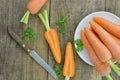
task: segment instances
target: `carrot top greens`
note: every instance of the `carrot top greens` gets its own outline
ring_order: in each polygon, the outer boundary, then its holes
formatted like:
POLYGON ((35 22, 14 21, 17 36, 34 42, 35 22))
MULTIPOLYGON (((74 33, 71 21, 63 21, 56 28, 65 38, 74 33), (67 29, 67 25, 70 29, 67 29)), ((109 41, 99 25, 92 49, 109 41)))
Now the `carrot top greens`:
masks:
POLYGON ((77 47, 76 48, 77 53, 78 52, 83 50, 83 44, 81 40, 82 39, 77 39, 73 42, 75 43, 77 47))
POLYGON ((47 31, 51 30, 50 29, 49 21, 48 16, 47 10, 42 11, 44 12, 38 14, 39 17, 43 23, 47 31))
POLYGON ((22 18, 20 22, 22 22, 26 24, 28 24, 29 17, 30 13, 31 12, 27 11, 22 18))

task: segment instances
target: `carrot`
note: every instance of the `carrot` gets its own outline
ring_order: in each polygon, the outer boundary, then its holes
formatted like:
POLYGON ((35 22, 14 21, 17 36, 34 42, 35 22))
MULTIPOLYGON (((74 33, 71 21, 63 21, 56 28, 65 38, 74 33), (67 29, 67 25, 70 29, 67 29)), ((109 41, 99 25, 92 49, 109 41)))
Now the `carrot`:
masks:
POLYGON ((50 29, 48 17, 47 11, 46 10, 42 13, 37 14, 39 15, 39 17, 43 23, 45 27, 47 30, 45 33, 45 38, 49 45, 54 58, 58 64, 59 63, 61 62, 61 55, 60 44, 57 32, 55 29, 50 29))
MULTIPOLYGON (((116 43, 120 45, 120 39, 109 33, 116 42, 116 43)), ((98 34, 91 28, 89 29, 99 38, 98 34)))
POLYGON ((112 37, 116 42, 116 43, 120 45, 120 39, 119 39, 113 35, 111 34, 110 34, 112 37))
MULTIPOLYGON (((100 26, 96 23, 94 22, 89 22, 91 26, 98 35, 102 41, 101 44, 103 42, 107 48, 106 49, 107 50, 109 51, 110 50, 109 54, 106 55, 110 56, 108 55, 112 54, 113 58, 119 62, 120 62, 120 55, 119 57, 120 53, 120 50, 119 52, 120 48, 120 47, 111 36, 111 35, 100 26)), ((100 52, 104 52, 103 53, 106 54, 105 51, 105 47, 104 49, 102 45, 101 47, 98 43, 99 46, 97 47, 101 48, 102 51, 100 52)), ((117 70, 110 64, 113 62, 109 61, 111 59, 109 58, 107 62, 109 62, 109 63, 114 70, 115 71, 117 70)), ((119 71, 117 72, 116 72, 120 77, 120 71, 119 71)), ((96 54, 97 52, 100 53, 96 48, 96 54)), ((94 38, 95 40, 95 37, 92 37, 95 42, 94 38)), ((100 56, 100 54, 98 55, 97 53, 97 56, 100 56)), ((89 35, 90 33, 88 29, 89 35)), ((119 69, 117 66, 118 70, 119 70, 119 69)), ((103 57, 102 55, 101 57, 103 57)), ((95 48, 95 45, 94 46, 95 48)))
POLYGON ((106 47, 96 36, 92 31, 87 28, 85 28, 85 32, 87 37, 89 41, 93 47, 94 51, 95 49, 96 54, 102 62, 105 62, 111 59, 111 57, 112 57, 110 52, 106 47), (98 45, 99 43, 99 47, 98 45), (104 51, 103 52, 103 50, 104 50, 104 51))
POLYGON ((21 20, 21 22, 25 23, 26 25, 28 22, 28 21, 30 13, 32 14, 36 14, 42 7, 47 1, 48 0, 30 0, 27 4, 27 6, 26 6, 28 10, 25 14, 21 20))
POLYGON ((94 65, 96 70, 100 75, 105 76, 106 76, 107 80, 112 80, 111 76, 110 75, 111 69, 109 65, 105 62, 106 63, 101 62, 96 55, 92 47, 87 39, 87 38, 84 31, 82 29, 80 32, 82 43, 83 41, 83 44, 87 51, 90 58, 94 65))
POLYGON ((58 37, 57 33, 55 29, 50 29, 50 30, 45 32, 45 37, 50 47, 54 57, 58 64, 59 63, 61 62, 61 57, 60 46, 58 37))
POLYGON ((104 18, 100 17, 94 17, 94 21, 97 23, 107 31, 117 37, 120 38, 120 25, 119 25, 108 20, 104 18))
POLYGON ((29 10, 31 14, 36 14, 42 7, 46 2, 48 0, 30 0, 27 5, 27 9, 29 10))
POLYGON ((65 60, 63 68, 63 75, 66 77, 65 80, 69 80, 71 78, 69 77, 74 77, 75 73, 75 66, 74 55, 73 48, 71 42, 68 42, 66 46, 65 56, 65 60))

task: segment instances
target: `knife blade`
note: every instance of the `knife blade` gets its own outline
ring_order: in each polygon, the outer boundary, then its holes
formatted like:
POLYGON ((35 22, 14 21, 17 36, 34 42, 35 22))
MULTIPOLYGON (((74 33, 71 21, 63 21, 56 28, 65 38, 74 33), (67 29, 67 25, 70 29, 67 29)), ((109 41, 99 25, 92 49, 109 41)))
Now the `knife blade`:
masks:
POLYGON ((55 73, 51 68, 52 67, 49 67, 45 61, 34 51, 34 50, 30 52, 31 57, 39 64, 45 69, 55 78, 57 77, 55 73))
POLYGON ((40 57, 35 50, 32 49, 25 45, 24 41, 22 41, 22 40, 17 34, 12 31, 11 27, 8 27, 8 32, 13 39, 24 49, 27 53, 29 53, 30 56, 40 65, 54 78, 55 78, 56 80, 57 76, 53 69, 40 57))

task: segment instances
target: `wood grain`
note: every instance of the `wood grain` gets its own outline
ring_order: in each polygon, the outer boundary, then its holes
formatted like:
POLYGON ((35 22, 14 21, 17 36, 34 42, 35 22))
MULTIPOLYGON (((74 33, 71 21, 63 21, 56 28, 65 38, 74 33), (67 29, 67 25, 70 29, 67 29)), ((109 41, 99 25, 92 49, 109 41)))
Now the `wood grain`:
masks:
MULTIPOLYGON (((38 37, 35 41, 27 42, 27 46, 28 45, 32 46, 45 61, 52 67, 57 63, 54 60, 49 47, 44 37, 45 28, 44 27, 37 15, 30 15, 30 19, 28 25, 23 25, 23 24, 19 22, 21 18, 24 14, 27 9, 25 4, 30 0, 1 0, 0 3, 0 80, 55 80, 41 67, 28 55, 26 53, 8 34, 7 31, 7 26, 12 26, 13 30, 19 35, 22 36, 23 31, 28 27, 28 26, 33 28, 38 36, 38 37)), ((98 11, 108 11, 113 13, 119 16, 120 18, 120 0, 71 0, 48 0, 48 1, 41 11, 45 9, 47 9, 49 13, 50 20, 50 24, 51 28, 55 28, 58 31, 58 27, 54 24, 59 18, 60 20, 60 13, 64 13, 67 16, 68 20, 68 25, 66 26, 67 30, 66 34, 62 34, 58 32, 58 33, 61 44, 62 58, 62 63, 60 64, 56 64, 59 65, 62 69, 63 65, 64 59, 65 46, 68 41, 74 42, 74 33, 77 26, 80 21, 87 15, 93 12, 98 11)), ((95 70, 92 66, 90 66, 81 60, 76 52, 75 52, 76 72, 75 78, 71 78, 71 80, 80 80, 78 79, 85 80, 106 80, 106 79, 101 77, 95 70)), ((111 76, 112 74, 113 80, 120 80, 120 78, 112 71, 111 76)))

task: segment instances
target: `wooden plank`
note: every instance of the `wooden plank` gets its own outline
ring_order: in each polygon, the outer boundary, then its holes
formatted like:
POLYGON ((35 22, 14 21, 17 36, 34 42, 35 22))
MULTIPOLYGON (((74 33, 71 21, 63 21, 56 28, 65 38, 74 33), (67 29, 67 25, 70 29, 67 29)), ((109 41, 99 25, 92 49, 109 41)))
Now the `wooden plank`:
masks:
MULTIPOLYGON (((64 13, 68 18, 69 24, 65 27, 67 27, 67 31, 66 34, 63 35, 59 33, 60 40, 61 44, 62 58, 62 63, 60 65, 62 68, 64 60, 64 56, 65 46, 68 41, 71 41, 73 44, 74 34, 75 30, 77 25, 83 17, 84 18, 87 15, 95 11, 101 11, 101 10, 103 11, 105 7, 105 1, 103 0, 51 0, 50 18, 50 23, 51 27, 56 28, 58 31, 58 27, 55 24, 55 22, 59 19, 59 15, 60 13, 64 13)), ((97 74, 97 73, 94 68, 83 62, 79 57, 77 53, 75 53, 76 70, 76 74, 75 77, 70 80, 79 80, 77 79, 86 80, 101 80, 101 76, 97 74)), ((56 64, 53 59, 52 55, 50 53, 49 58, 49 64, 52 66, 56 64)), ((52 76, 48 76, 48 80, 52 80, 54 79, 50 77, 52 76)))
MULTIPOLYGON (((22 64, 25 52, 23 51, 22 50, 9 36, 7 32, 7 26, 13 26, 13 30, 16 31, 19 35, 21 31, 22 33, 22 27, 20 28, 18 27, 22 26, 19 22, 19 16, 21 13, 22 12, 20 8, 22 8, 22 5, 18 4, 21 2, 19 1, 16 1, 12 0, 8 1, 4 0, 1 0, 0 7, 0 33, 1 31, 0 36, 0 42, 1 40, 0 45, 1 45, 0 50, 0 67, 1 65, 0 70, 0 79, 3 80, 10 80, 8 79, 17 80, 22 80, 23 76, 22 72, 23 70, 22 64)), ((23 2, 25 0, 21 1, 23 0, 20 1, 23 2)))
MULTIPOLYGON (((27 0, 1 0, 0 5, 0 43, 1 47, 0 48, 0 80, 47 80, 47 72, 35 62, 34 61, 30 56, 26 54, 23 50, 14 40, 10 38, 7 32, 7 26, 12 26, 14 31, 19 35, 21 36, 24 29, 29 26, 33 28, 38 35, 38 38, 34 41, 28 42, 28 45, 34 46, 33 47, 43 59, 47 62, 48 58, 48 46, 44 38, 44 33, 45 29, 42 24, 37 15, 30 15, 30 20, 28 25, 24 25, 21 23, 20 22, 21 17, 22 17, 26 10, 25 4, 29 1, 27 0)), ((45 9, 49 10, 49 0, 48 1, 45 6, 44 6, 42 10, 45 9)))
MULTIPOLYGON (((30 27, 32 27, 37 34, 38 35, 37 39, 33 42, 34 43, 28 42, 28 45, 30 45, 34 47, 34 48, 43 59, 47 62, 48 60, 48 46, 44 37, 45 28, 37 15, 33 16, 31 16, 30 19, 28 26, 25 25, 25 28, 24 29, 28 27, 29 26, 30 27)), ((32 59, 26 56, 27 58, 27 64, 23 67, 26 67, 24 69, 24 73, 28 72, 27 73, 29 74, 25 74, 24 80, 28 79, 28 80, 32 79, 32 80, 36 79, 35 80, 41 79, 39 80, 47 80, 47 72, 32 60, 30 60, 32 59), (30 72, 32 69, 32 73, 30 72), (30 67, 31 66, 33 67, 30 67)), ((49 11, 49 0, 48 1, 44 7, 43 7, 41 11, 43 11, 45 9, 49 11)))

